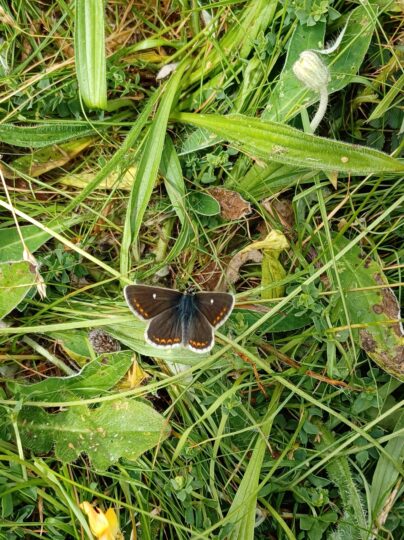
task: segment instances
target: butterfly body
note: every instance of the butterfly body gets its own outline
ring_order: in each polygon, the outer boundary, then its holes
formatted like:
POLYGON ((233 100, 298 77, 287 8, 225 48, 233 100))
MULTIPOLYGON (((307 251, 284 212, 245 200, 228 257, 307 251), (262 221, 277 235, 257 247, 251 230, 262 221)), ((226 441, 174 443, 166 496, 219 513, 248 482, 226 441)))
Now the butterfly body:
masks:
POLYGON ((143 320, 148 321, 148 325, 145 332, 145 339, 148 343, 161 348, 186 347, 196 352, 203 353, 208 351, 214 346, 214 330, 226 321, 233 308, 234 302, 234 296, 228 293, 206 292, 190 292, 182 293, 176 290, 144 285, 127 285, 124 290, 125 299, 133 313, 143 320))

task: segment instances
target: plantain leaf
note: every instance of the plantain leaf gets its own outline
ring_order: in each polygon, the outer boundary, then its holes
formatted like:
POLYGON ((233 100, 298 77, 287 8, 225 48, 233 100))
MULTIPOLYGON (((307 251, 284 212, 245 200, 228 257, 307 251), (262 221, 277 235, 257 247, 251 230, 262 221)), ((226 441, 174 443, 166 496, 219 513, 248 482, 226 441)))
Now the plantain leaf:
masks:
POLYGON ((340 171, 361 174, 404 171, 404 163, 376 150, 362 146, 349 144, 312 135, 286 125, 262 120, 242 115, 230 115, 226 116, 185 113, 176 113, 171 116, 177 121, 208 129, 232 143, 238 148, 251 156, 262 159, 310 169, 335 172, 340 171))
POLYGON ((103 0, 76 0, 75 39, 75 49, 76 71, 80 92, 84 102, 89 108, 94 108, 107 109, 107 103, 106 67, 105 48, 104 21, 104 4, 103 0))
POLYGON ((104 470, 124 457, 131 460, 135 460, 143 453, 161 443, 170 433, 169 424, 165 418, 144 402, 126 399, 104 402, 97 408, 89 408, 83 405, 75 407, 70 407, 67 411, 50 414, 37 407, 23 407, 18 417, 18 425, 23 445, 36 453, 47 453, 54 447, 57 458, 64 462, 71 462, 78 458, 81 453, 86 453, 96 469, 104 470))
POLYGON ((0 142, 4 142, 10 145, 21 147, 39 148, 56 144, 60 144, 69 140, 87 136, 95 133, 94 128, 88 125, 50 124, 41 124, 34 126, 22 126, 10 124, 0 124, 0 142))
POLYGON ((6 262, 0 264, 0 320, 6 316, 11 311, 20 304, 35 282, 35 274, 32 270, 30 263, 26 261, 19 261, 15 262, 6 262))

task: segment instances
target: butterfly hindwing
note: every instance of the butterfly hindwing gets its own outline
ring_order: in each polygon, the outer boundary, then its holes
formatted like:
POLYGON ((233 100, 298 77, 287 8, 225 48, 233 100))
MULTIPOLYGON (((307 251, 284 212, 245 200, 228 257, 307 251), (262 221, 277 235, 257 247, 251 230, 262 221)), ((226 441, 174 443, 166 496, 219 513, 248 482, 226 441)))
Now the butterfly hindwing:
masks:
POLYGON ((231 313, 234 305, 234 296, 228 293, 214 292, 198 292, 195 296, 195 304, 197 308, 214 328, 217 328, 223 324, 231 313))
POLYGON ((183 345, 197 353, 207 352, 214 346, 214 335, 212 326, 200 310, 195 310, 190 318, 184 321, 184 326, 183 345))
POLYGON ((146 341, 151 344, 161 348, 170 348, 183 345, 182 324, 181 319, 178 315, 178 311, 177 307, 173 307, 173 308, 166 310, 153 318, 150 322, 145 333, 146 341))
POLYGON ((129 285, 124 288, 125 298, 131 310, 140 318, 144 320, 148 320, 152 319, 161 313, 178 305, 182 297, 182 293, 171 289, 144 285, 129 285))

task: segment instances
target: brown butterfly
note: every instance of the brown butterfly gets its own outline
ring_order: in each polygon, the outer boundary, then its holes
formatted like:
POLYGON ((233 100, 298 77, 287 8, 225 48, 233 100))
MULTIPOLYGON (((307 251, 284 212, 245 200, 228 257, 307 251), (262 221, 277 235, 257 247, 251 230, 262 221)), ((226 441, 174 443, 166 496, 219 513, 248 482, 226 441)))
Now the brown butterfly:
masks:
POLYGON ((213 292, 188 292, 182 293, 173 289, 144 285, 127 285, 124 290, 125 299, 133 313, 141 319, 149 322, 145 332, 145 341, 154 346, 167 349, 182 346, 198 353, 204 353, 210 351, 214 344, 214 330, 223 324, 231 313, 234 306, 234 297, 231 293, 213 292))

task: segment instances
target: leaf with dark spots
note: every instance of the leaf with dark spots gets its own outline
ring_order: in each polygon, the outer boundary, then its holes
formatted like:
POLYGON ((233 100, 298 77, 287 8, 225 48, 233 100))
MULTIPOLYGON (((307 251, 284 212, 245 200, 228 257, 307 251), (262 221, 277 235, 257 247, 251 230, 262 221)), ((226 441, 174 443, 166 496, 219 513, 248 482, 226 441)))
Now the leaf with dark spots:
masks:
MULTIPOLYGON (((379 264, 370 257, 364 257, 359 247, 355 245, 338 263, 338 271, 340 283, 345 296, 345 302, 347 313, 347 320, 341 301, 337 306, 335 313, 342 324, 350 325, 353 336, 357 335, 360 346, 374 362, 385 371, 401 380, 404 380, 404 334, 400 321, 400 312, 397 300, 379 264)), ((334 252, 341 251, 350 241, 342 236, 333 239, 334 252)))

